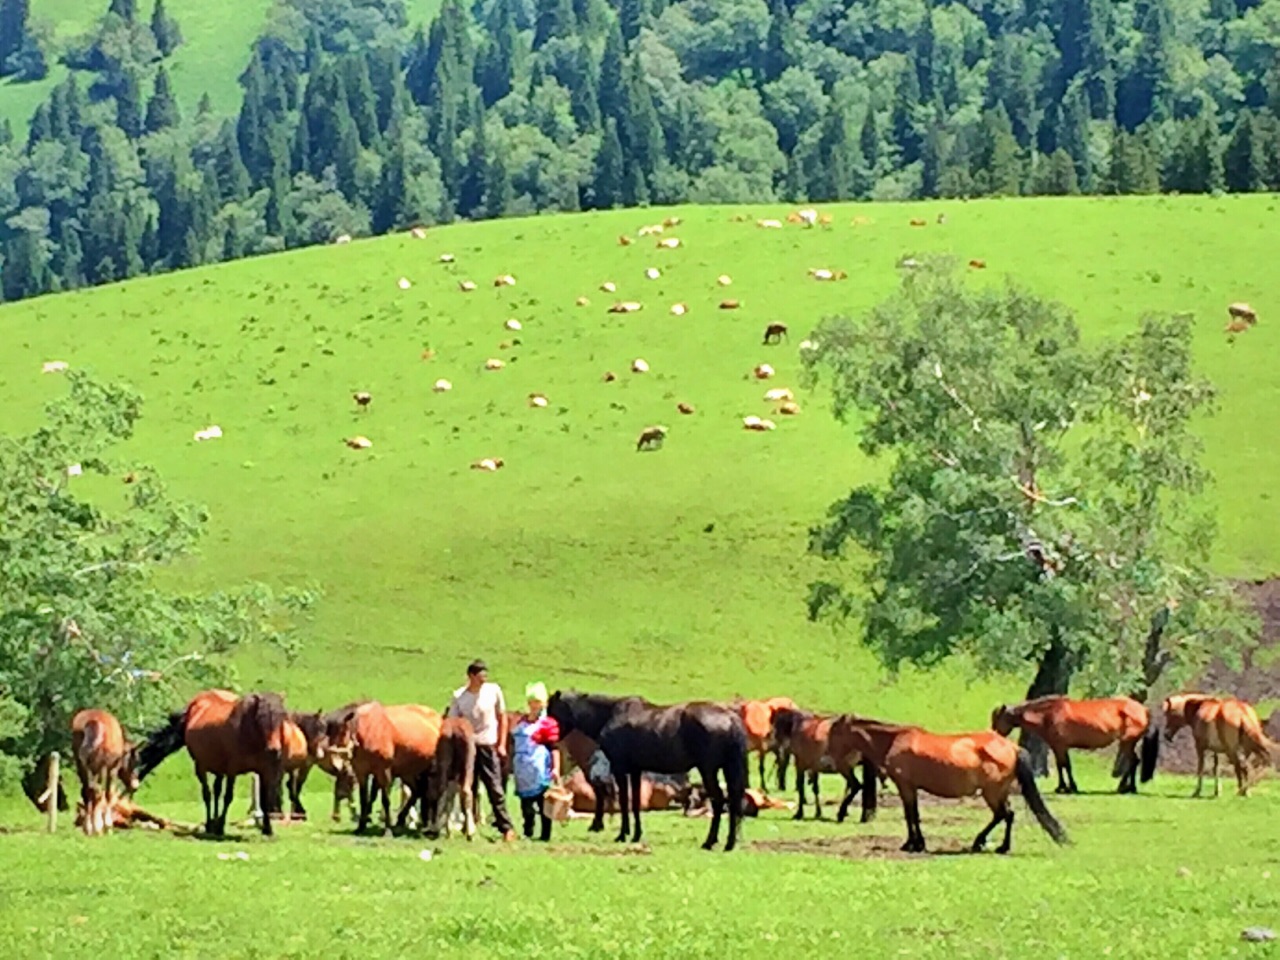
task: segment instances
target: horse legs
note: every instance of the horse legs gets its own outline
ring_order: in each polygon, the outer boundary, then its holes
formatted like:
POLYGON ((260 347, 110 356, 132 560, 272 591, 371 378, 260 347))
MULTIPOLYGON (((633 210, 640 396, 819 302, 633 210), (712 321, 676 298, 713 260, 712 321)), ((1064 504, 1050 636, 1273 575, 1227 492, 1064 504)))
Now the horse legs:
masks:
MULTIPOLYGON (((977 853, 985 849, 988 836, 994 828, 1003 822, 1007 824, 1010 822, 1012 813, 1007 798, 996 799, 992 797, 984 797, 988 803, 993 815, 991 822, 982 829, 975 839, 971 848, 972 852, 977 853)), ((1010 826, 1006 826, 1006 835, 1005 842, 1000 851, 1004 853, 1008 852, 1010 826)))
POLYGON ((790 756, 781 746, 775 749, 775 758, 777 765, 777 773, 779 789, 780 792, 785 792, 786 788, 786 777, 789 764, 790 756))
POLYGON ((621 829, 614 842, 626 842, 630 831, 630 794, 628 788, 627 773, 614 771, 615 784, 618 790, 621 819, 621 829))
POLYGON ((1219 753, 1215 751, 1213 754, 1214 798, 1220 797, 1219 761, 1219 753))
POLYGON ((309 765, 304 765, 299 769, 292 771, 289 775, 290 813, 291 819, 307 820, 307 814, 301 800, 301 794, 310 770, 309 765))
POLYGON ((1196 745, 1197 759, 1197 786, 1192 796, 1199 798, 1202 794, 1204 772, 1205 750, 1201 744, 1197 741, 1196 745))
POLYGON ((822 819, 822 812, 819 789, 819 770, 815 769, 810 773, 810 786, 813 794, 814 806, 814 819, 818 820, 822 819))
POLYGON ((367 830, 371 814, 372 799, 370 795, 370 790, 373 785, 371 776, 365 775, 357 775, 356 780, 359 793, 360 809, 355 832, 360 835, 367 830))
POLYGON ((1238 746, 1237 749, 1231 756, 1231 758, 1236 775, 1239 796, 1247 796, 1249 787, 1248 778, 1249 774, 1242 753, 1238 746))
POLYGON ((805 774, 797 765, 796 779, 798 794, 797 812, 793 815, 793 820, 798 821, 802 821, 804 817, 805 791, 805 774))
POLYGON ((767 794, 767 788, 765 776, 765 757, 767 752, 766 748, 762 745, 759 750, 758 756, 759 778, 762 791, 767 794))
MULTIPOLYGON (((714 848, 718 842, 721 820, 725 804, 725 796, 719 784, 718 771, 714 766, 706 769, 700 769, 703 785, 711 802, 712 808, 712 821, 707 838, 702 845, 703 849, 710 850, 714 848)), ((730 831, 732 839, 732 825, 730 831)))
POLYGON ((1066 749, 1055 749, 1054 753, 1058 776, 1058 782, 1055 792, 1059 794, 1067 794, 1073 792, 1068 755, 1066 749))
POLYGON ((925 852, 925 842, 920 827, 918 804, 918 796, 914 787, 898 783, 898 790, 903 803, 904 817, 906 821, 908 832, 908 839, 901 849, 905 852, 925 852))
POLYGON ((1122 741, 1119 747, 1117 765, 1122 769, 1117 790, 1119 794, 1137 793, 1136 777, 1138 769, 1137 746, 1137 741, 1122 741))
POLYGON ((634 830, 631 842, 639 843, 642 837, 641 814, 641 793, 642 771, 635 771, 630 776, 632 795, 632 810, 634 822, 634 830))
POLYGON ((591 783, 595 797, 595 814, 591 824, 588 828, 589 832, 603 832, 604 826, 606 795, 608 784, 607 779, 591 783))
POLYGON ((383 837, 389 837, 393 836, 390 802, 390 792, 393 779, 389 771, 378 779, 377 786, 382 790, 382 809, 384 826, 383 837))
MULTIPOLYGON (((227 815, 233 800, 236 777, 231 775, 223 777, 224 783, 223 799, 218 812, 218 818, 217 831, 219 836, 225 836, 227 815)), ((215 778, 215 796, 217 783, 215 778)))
POLYGON ((842 823, 846 817, 850 806, 853 800, 862 788, 862 784, 858 779, 854 770, 851 766, 843 775, 845 780, 845 793, 837 814, 837 822, 842 823))
POLYGON ((212 833, 214 823, 211 793, 208 781, 208 776, 206 772, 202 770, 197 770, 197 776, 201 786, 202 796, 206 812, 205 830, 206 834, 212 833))
POLYGON ((1011 851, 1012 830, 1014 825, 1015 815, 1011 804, 1006 799, 1004 804, 1005 814, 1005 836, 1003 841, 996 851, 998 854, 1005 855, 1011 851))

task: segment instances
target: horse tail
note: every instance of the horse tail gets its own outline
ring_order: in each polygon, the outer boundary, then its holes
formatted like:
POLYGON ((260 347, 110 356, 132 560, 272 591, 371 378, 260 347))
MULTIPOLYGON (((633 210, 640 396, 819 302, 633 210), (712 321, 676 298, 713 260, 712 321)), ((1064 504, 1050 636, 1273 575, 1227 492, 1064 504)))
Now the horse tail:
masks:
POLYGON ((1031 757, 1027 750, 1019 748, 1015 768, 1016 777, 1025 801, 1041 826, 1057 844, 1064 844, 1069 842, 1066 832, 1062 826, 1053 816, 1047 807, 1037 785, 1031 757))
POLYGON ((748 781, 749 745, 744 725, 735 715, 729 738, 729 744, 726 751, 724 768, 725 770, 726 788, 731 803, 735 797, 740 798, 744 795, 748 781))
POLYGON ((138 752, 137 771, 137 780, 141 781, 166 758, 184 746, 188 712, 185 708, 171 714, 166 724, 148 735, 144 743, 138 752))
POLYGON ((83 731, 83 738, 80 749, 81 758, 90 756, 99 749, 105 736, 104 724, 98 718, 91 718, 85 724, 83 731))
POLYGON ((1145 783, 1151 780, 1155 774, 1160 748, 1160 728, 1158 722, 1152 722, 1143 737, 1141 747, 1141 781, 1145 783))

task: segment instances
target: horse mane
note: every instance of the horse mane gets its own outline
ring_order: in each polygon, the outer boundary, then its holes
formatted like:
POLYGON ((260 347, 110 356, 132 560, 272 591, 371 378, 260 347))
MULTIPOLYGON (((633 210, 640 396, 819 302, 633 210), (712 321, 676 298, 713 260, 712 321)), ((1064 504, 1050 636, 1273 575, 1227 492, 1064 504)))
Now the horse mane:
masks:
POLYGON ((315 741, 324 730, 324 716, 318 712, 295 712, 288 713, 288 719, 301 729, 309 744, 315 741))
POLYGON ((240 715, 240 728, 242 736, 258 750, 265 750, 270 737, 289 717, 282 695, 274 692, 253 692, 242 697, 236 708, 240 715))

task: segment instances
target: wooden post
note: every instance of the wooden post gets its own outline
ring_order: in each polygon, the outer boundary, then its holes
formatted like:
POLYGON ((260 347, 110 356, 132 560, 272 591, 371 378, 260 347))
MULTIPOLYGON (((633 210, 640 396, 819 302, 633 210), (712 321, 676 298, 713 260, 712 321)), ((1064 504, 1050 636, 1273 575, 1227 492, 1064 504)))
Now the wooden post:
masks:
POLYGON ((56 751, 50 755, 49 761, 47 790, 46 794, 48 798, 47 814, 48 818, 47 827, 49 833, 55 833, 57 828, 58 810, 60 754, 56 751))

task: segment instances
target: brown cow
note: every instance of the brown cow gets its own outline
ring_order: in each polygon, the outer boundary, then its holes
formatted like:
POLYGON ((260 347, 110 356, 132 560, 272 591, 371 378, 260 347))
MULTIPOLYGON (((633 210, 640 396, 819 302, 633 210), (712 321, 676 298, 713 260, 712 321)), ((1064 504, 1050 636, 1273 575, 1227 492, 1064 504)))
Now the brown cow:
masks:
POLYGON ((777 322, 773 322, 768 324, 765 330, 762 344, 767 345, 773 343, 777 343, 786 338, 788 334, 788 328, 785 323, 777 322))

